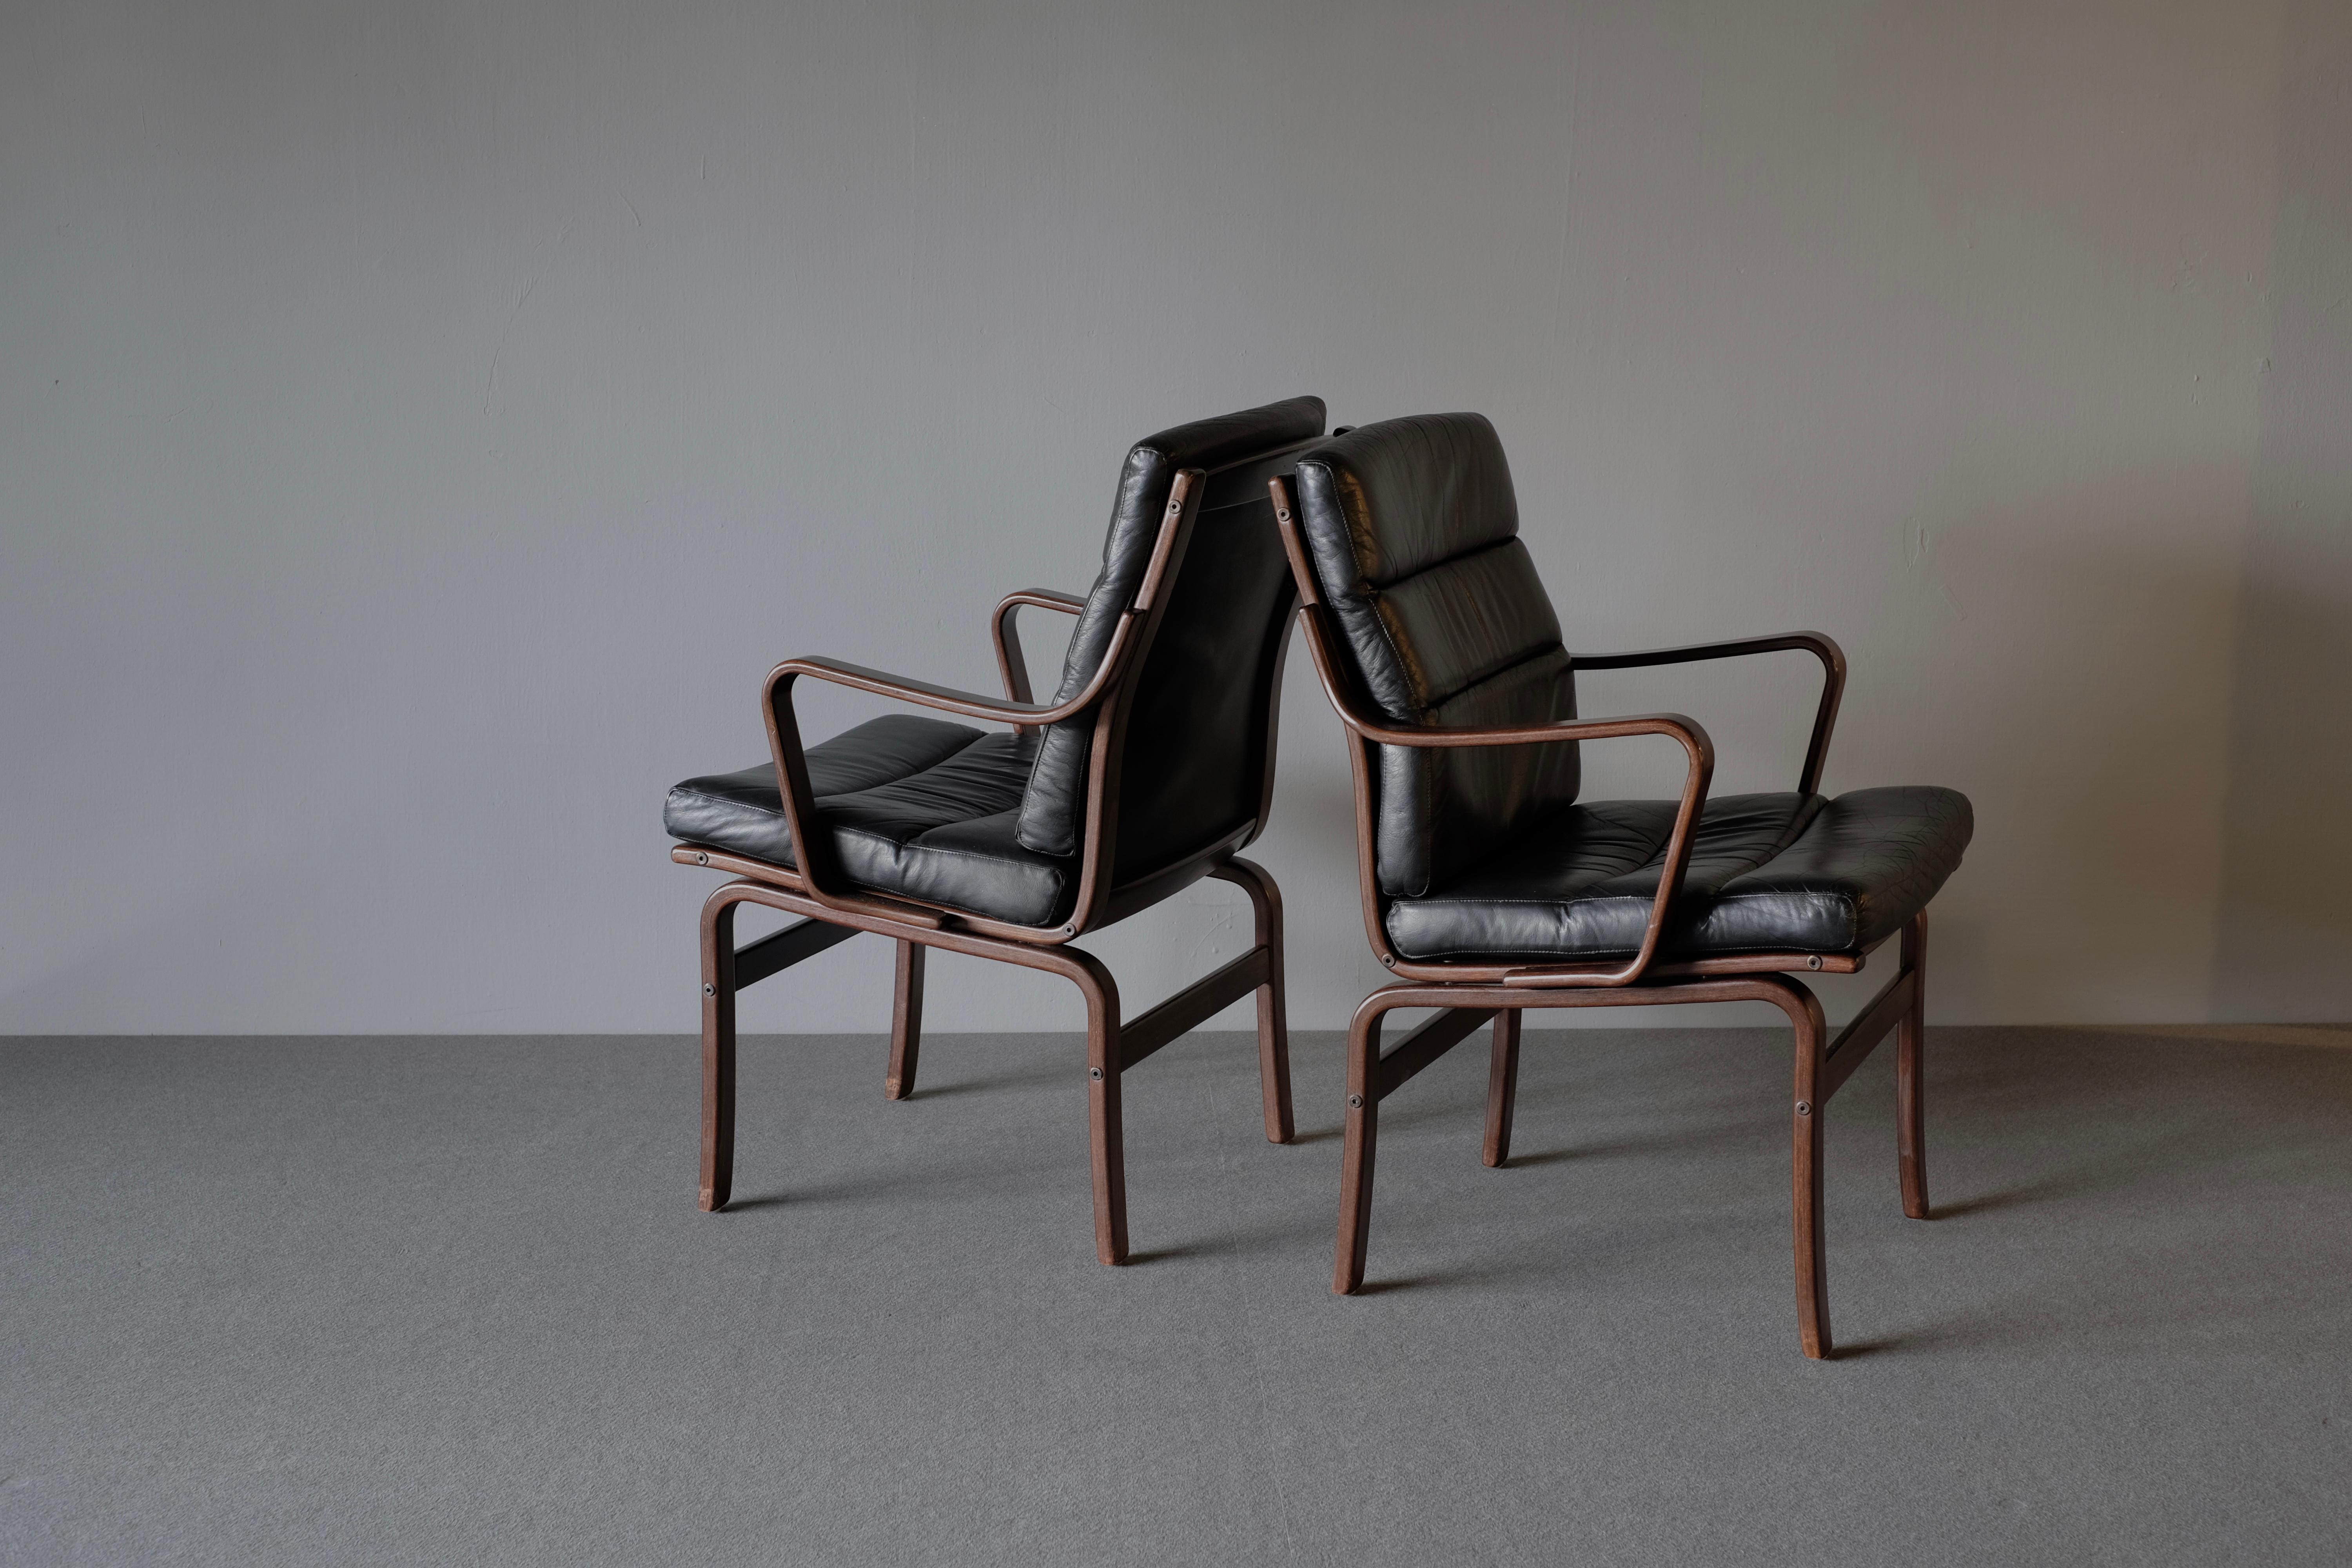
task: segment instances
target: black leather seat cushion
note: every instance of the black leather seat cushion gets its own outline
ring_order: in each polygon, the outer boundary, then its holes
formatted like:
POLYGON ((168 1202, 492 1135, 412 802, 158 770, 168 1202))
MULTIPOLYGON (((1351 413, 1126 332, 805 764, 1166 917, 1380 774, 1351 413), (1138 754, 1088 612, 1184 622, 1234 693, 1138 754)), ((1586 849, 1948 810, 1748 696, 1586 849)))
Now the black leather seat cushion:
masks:
MULTIPOLYGON (((913 715, 888 715, 860 725, 805 751, 818 817, 831 833, 843 872, 854 884, 1024 925, 1049 926, 1067 918, 1074 901, 1078 866, 1074 858, 1044 855, 1024 848, 1013 837, 1016 820, 1034 760, 1035 736, 997 732, 913 715)), ((797 868, 772 762, 737 773, 689 779, 671 788, 665 805, 665 826, 675 837, 797 868)))
MULTIPOLYGON (((1659 961, 1760 952, 1855 953, 1895 932, 1929 901, 1958 864, 1972 833, 1972 812, 1965 795, 1936 786, 1862 789, 1832 799, 1795 794, 1734 795, 1706 803, 1682 894, 1675 904, 1659 961)), ((1392 902, 1386 916, 1389 937, 1400 953, 1412 959, 1593 960, 1629 957, 1639 949, 1657 889, 1677 804, 1672 801, 1622 801, 1573 805, 1549 816, 1431 895, 1392 902)))

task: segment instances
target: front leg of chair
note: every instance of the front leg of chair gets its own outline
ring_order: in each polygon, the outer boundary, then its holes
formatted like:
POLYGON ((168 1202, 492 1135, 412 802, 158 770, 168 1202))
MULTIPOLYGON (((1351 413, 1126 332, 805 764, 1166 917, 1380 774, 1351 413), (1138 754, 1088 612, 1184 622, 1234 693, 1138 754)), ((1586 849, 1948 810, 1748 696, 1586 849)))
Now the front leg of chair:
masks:
POLYGON ((1825 1106, 1819 1089, 1827 1032, 1820 1005, 1810 990, 1793 980, 1784 980, 1779 1004, 1791 1019, 1795 1037, 1795 1067, 1792 1113, 1792 1208, 1795 1278, 1801 1342, 1806 1356, 1821 1360, 1831 1354, 1832 1341, 1827 1298, 1824 1230, 1823 1162, 1825 1106))
POLYGON ((1099 962, 1076 949, 1064 947, 1060 954, 1076 963, 1076 971, 1069 975, 1080 988, 1087 1009, 1087 1069, 1094 1207, 1098 1259, 1105 1265, 1115 1266, 1126 1262, 1129 1247, 1123 1150, 1119 999, 1115 981, 1099 962))
POLYGON ((704 906, 701 921, 702 1025, 703 1070, 699 1208, 707 1212, 721 1209, 729 1200, 731 1186, 735 1108, 736 1034, 733 925, 737 904, 730 886, 714 892, 704 906))
POLYGON ((1508 1158, 1514 1112, 1523 1011, 1515 1008, 1498 1009, 1494 1018, 1486 1117, 1482 1157, 1485 1166, 1501 1168, 1508 1158))
POLYGON ((1264 868, 1235 857, 1210 874, 1238 885, 1249 895, 1255 917, 1255 945, 1266 953, 1266 978, 1255 990, 1262 1093, 1265 1135, 1271 1142, 1288 1144, 1296 1134, 1287 1047, 1282 902, 1278 887, 1264 868))
POLYGON ((1924 910, 1906 925, 1902 937, 1901 963, 1914 977, 1911 999, 1897 1025, 1898 1161, 1904 1212, 1909 1218, 1927 1219, 1930 1213, 1926 1172, 1924 1111, 1924 1009, 1927 918, 1924 910))
POLYGON ((1349 1051, 1342 1190, 1333 1288, 1336 1294, 1353 1294, 1361 1288, 1365 1272, 1377 1139, 1378 1100, 1376 1076, 1385 1010, 1383 994, 1376 992, 1360 1007, 1351 1026, 1349 1051))
POLYGON ((896 942, 897 952, 890 1055, 886 1081, 886 1098, 901 1101, 913 1095, 919 1059, 926 953, 922 944, 902 940, 896 942))

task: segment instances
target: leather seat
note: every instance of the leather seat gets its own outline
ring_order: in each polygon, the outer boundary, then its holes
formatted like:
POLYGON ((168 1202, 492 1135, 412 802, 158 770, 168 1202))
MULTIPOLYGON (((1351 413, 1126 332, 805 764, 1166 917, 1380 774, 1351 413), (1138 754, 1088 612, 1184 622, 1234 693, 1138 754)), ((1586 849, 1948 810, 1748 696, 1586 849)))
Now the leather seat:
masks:
MULTIPOLYGON (((1475 414, 1414 416, 1356 427, 1300 458, 1297 470, 1300 523, 1313 571, 1363 696, 1393 725, 1433 729, 1554 724, 1577 717, 1576 660, 1523 541, 1508 466, 1492 425, 1475 414)), ((1673 800, 1581 803, 1579 742, 1448 749, 1378 745, 1371 847, 1381 927, 1400 958, 1549 963, 1628 958, 1641 950, 1678 804, 1673 800)), ((1958 864, 1973 828, 1969 802, 1947 788, 1869 789, 1830 799, 1810 793, 1727 796, 1706 802, 1687 872, 1654 961, 1746 953, 1849 954, 1879 942, 1922 910, 1958 864)))
MULTIPOLYGON (((1158 629, 1131 681, 1107 885, 1118 889, 1188 864, 1197 878, 1263 829, 1274 703, 1295 589, 1272 523, 1266 484, 1299 444, 1321 435, 1326 412, 1320 399, 1302 397, 1171 428, 1136 444, 1123 465, 1098 571, 1072 630, 1055 702, 1079 695, 1105 659, 1117 625, 1134 608, 1180 470, 1200 469, 1207 478, 1158 629)), ((1096 708, 1053 723, 1010 734, 911 714, 879 718, 806 749, 813 798, 838 852, 839 873, 851 886, 1025 927, 1055 929, 1072 918, 1081 880, 1096 708)), ((672 837, 798 870, 772 761, 735 773, 691 778, 673 787, 665 804, 664 825, 672 837)))
MULTIPOLYGON (((1026 925, 1050 924, 1067 915, 1078 879, 1076 858, 1043 855, 1022 847, 1014 829, 1035 759, 1035 734, 987 732, 963 724, 910 715, 888 715, 862 724, 806 750, 812 792, 846 875, 862 886, 1026 925)), ((772 761, 735 773, 688 779, 673 787, 665 802, 664 826, 673 837, 797 868, 772 761)))
MULTIPOLYGON (((1703 810, 1685 881, 1657 955, 1661 963, 1748 952, 1859 953, 1903 928, 1956 868, 1972 828, 1969 803, 1957 792, 1932 785, 1858 790, 1832 799, 1791 792, 1710 798, 1703 810)), ((1532 963, 1625 958, 1640 950, 1676 812, 1674 801, 1611 801, 1572 805, 1539 821, 1504 848, 1425 897, 1396 900, 1386 910, 1385 928, 1399 954, 1417 960, 1518 958, 1532 963)))

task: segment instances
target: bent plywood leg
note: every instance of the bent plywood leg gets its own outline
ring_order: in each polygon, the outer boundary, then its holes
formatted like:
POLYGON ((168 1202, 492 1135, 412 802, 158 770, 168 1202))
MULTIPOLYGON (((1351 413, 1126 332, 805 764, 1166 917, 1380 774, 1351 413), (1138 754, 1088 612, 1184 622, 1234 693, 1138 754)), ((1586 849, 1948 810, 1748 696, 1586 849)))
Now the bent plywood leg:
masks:
POLYGON ((1824 1107, 1818 1093, 1826 1030, 1819 1005, 1809 990, 1792 981, 1787 983, 1790 998, 1781 1004, 1790 1017, 1795 1034, 1795 1079, 1792 1112, 1792 1208, 1795 1279, 1801 1339, 1805 1355, 1818 1360, 1830 1354, 1832 1340, 1827 1300, 1822 1171, 1824 1107))
POLYGON ((1118 994, 1109 973, 1089 956, 1066 948, 1062 951, 1069 959, 1083 961, 1083 967, 1070 977, 1079 985, 1087 1007, 1088 1096, 1096 1238, 1099 1261, 1108 1266, 1125 1262, 1129 1250, 1124 1166, 1118 994))
POLYGON ((1494 1019, 1486 1116, 1482 1159, 1486 1167, 1501 1167, 1508 1158, 1513 1120, 1523 1012, 1515 1008, 1496 1010, 1494 1019))
POLYGON ((919 1058, 926 951, 919 942, 898 941, 890 1056, 886 1082, 886 1098, 896 1100, 908 1099, 914 1089, 919 1058))
POLYGON ((715 1211, 727 1205, 731 1186, 735 1105, 736 1038, 733 928, 736 905, 729 888, 720 888, 706 903, 701 919, 702 1025, 703 1066, 701 1163, 698 1204, 703 1211, 715 1211))
POLYGON ((1283 915, 1280 890, 1269 874, 1254 863, 1235 857, 1212 874, 1242 887, 1251 899, 1255 919, 1255 943, 1267 953, 1267 979, 1255 990, 1262 1093, 1265 1133, 1270 1142, 1288 1144, 1296 1134, 1287 1048, 1283 934, 1283 915))
POLYGON ((1335 1293, 1350 1294, 1360 1289, 1365 1272, 1377 1139, 1378 1102, 1375 1083, 1384 1008, 1379 1005, 1382 999, 1376 992, 1358 1011, 1351 1026, 1348 1062, 1348 1087, 1341 1199, 1333 1289, 1335 1293))
POLYGON ((1897 1024, 1898 1160, 1904 1213, 1909 1217, 1924 1219, 1929 1216, 1925 1153, 1924 1098, 1924 1010, 1927 916, 1923 910, 1907 924, 1902 937, 1902 963, 1913 975, 1912 999, 1897 1024))

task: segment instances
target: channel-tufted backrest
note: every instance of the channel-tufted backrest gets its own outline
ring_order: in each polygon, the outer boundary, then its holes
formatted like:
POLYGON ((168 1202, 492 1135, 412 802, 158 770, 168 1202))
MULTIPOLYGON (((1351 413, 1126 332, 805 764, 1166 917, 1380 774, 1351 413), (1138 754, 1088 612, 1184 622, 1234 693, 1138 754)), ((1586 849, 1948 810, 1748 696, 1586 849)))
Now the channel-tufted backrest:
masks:
MULTIPOLYGON (((1295 592, 1271 514, 1265 485, 1280 454, 1323 433, 1325 408, 1319 398, 1301 397, 1163 431, 1134 446, 1122 471, 1098 575, 1071 638, 1056 701, 1076 694, 1098 668, 1120 615, 1134 604, 1180 469, 1213 470, 1157 629, 1129 699, 1121 765, 1115 879, 1124 882, 1206 847, 1258 815, 1276 672, 1295 592)), ((1050 727, 1042 735, 1016 828, 1020 843, 1035 852, 1075 853, 1084 818, 1088 756, 1097 714, 1091 711, 1050 727)))
MULTIPOLYGON (((1358 427, 1315 447, 1298 459, 1296 482, 1300 519, 1318 583, 1366 693, 1391 721, 1453 728, 1535 723, 1575 717, 1573 676, 1554 611, 1518 533, 1516 501, 1507 461, 1492 425, 1475 413, 1402 418, 1358 427)), ((1377 772, 1376 868, 1380 890, 1391 897, 1419 897, 1478 859, 1531 818, 1573 801, 1579 785, 1579 756, 1573 742, 1528 746, 1432 749, 1381 746, 1377 772)))

